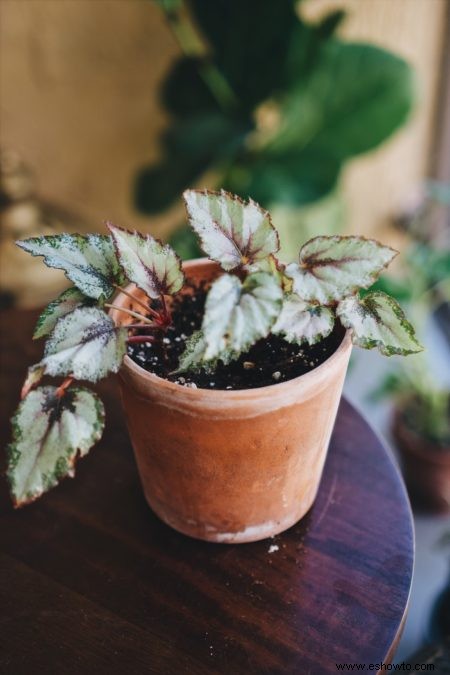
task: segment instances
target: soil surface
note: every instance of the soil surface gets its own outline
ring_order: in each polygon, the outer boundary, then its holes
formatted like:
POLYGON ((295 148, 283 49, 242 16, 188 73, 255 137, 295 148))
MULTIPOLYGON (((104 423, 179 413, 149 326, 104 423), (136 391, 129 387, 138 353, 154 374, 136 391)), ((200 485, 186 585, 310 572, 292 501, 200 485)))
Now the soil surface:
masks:
POLYGON ((262 387, 290 380, 313 370, 333 354, 342 341, 345 330, 337 320, 333 333, 316 345, 294 345, 277 336, 273 335, 259 341, 247 352, 228 365, 224 365, 220 362, 214 373, 199 372, 195 373, 171 374, 177 369, 179 357, 184 350, 186 339, 201 326, 207 290, 204 286, 190 288, 191 292, 175 297, 171 307, 173 323, 166 331, 149 331, 137 330, 135 334, 150 334, 160 337, 156 343, 128 344, 128 355, 139 365, 146 370, 171 381, 187 387, 223 390, 236 390, 262 387))

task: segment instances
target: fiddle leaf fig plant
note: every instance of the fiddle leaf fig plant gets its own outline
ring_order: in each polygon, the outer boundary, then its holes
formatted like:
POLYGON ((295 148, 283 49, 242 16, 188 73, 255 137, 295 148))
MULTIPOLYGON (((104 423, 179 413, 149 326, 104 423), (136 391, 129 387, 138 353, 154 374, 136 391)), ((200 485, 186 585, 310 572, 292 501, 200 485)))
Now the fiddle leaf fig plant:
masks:
MULTIPOLYGON (((77 380, 93 382, 119 370, 129 343, 164 344, 164 334, 172 322, 171 305, 167 298, 183 290, 184 276, 180 260, 172 248, 151 237, 108 224, 110 235, 68 235, 44 236, 21 241, 17 244, 33 255, 41 255, 48 266, 63 269, 74 285, 48 305, 38 320, 33 338, 47 337, 42 360, 29 368, 21 393, 22 400, 13 419, 13 438, 9 447, 8 476, 14 505, 20 506, 36 499, 66 476, 73 476, 76 459, 85 455, 102 434, 104 423, 103 405, 95 394, 72 383, 77 380), (115 290, 129 297, 142 311, 108 303, 115 290), (146 294, 145 302, 121 285, 128 279, 146 294), (45 376, 65 378, 59 386, 37 386, 45 376), (125 320, 117 322, 106 312, 110 307, 120 311, 125 320)), ((224 191, 217 192, 189 190, 183 193, 189 220, 205 252, 224 269, 208 290, 201 327, 187 338, 176 372, 214 371, 218 363, 228 364, 250 349, 257 342, 275 334, 293 344, 315 344, 330 334, 337 320, 351 331, 354 344, 367 348, 378 347, 385 355, 415 353, 422 349, 397 301, 381 292, 370 292, 361 298, 358 290, 369 288, 397 253, 380 243, 360 237, 316 237, 305 244, 300 251, 298 262, 284 265, 276 257, 280 241, 268 213, 252 200, 246 202, 224 191)))

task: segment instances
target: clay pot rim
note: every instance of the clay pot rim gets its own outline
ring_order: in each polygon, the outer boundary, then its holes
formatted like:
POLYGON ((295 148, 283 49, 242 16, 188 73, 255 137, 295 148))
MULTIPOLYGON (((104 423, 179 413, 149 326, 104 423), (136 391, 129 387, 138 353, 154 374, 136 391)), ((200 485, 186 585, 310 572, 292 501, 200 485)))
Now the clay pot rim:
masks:
MULTIPOLYGON (((294 386, 308 384, 322 374, 329 365, 340 359, 352 346, 351 330, 347 329, 340 344, 333 354, 320 365, 307 373, 281 383, 276 383, 262 387, 236 390, 223 390, 185 387, 151 373, 140 366, 127 355, 125 355, 122 367, 133 372, 138 377, 163 391, 184 396, 190 401, 200 401, 206 394, 210 401, 243 401, 272 397, 276 394, 282 394, 294 386)), ((192 267, 206 267, 218 264, 208 258, 204 257, 183 262, 183 268, 186 272, 192 267)), ((136 284, 130 283, 124 289, 130 292, 136 289, 136 284)), ((113 317, 117 316, 119 310, 110 310, 109 314, 113 317)), ((126 297, 122 292, 116 296, 115 303, 122 297, 126 297)))

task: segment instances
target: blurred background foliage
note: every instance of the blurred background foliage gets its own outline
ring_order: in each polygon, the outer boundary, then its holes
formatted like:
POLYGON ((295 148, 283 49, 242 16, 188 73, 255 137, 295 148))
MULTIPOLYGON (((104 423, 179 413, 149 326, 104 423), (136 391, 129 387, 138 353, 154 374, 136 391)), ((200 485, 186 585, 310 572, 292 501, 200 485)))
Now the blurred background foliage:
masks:
MULTIPOLYGON (((136 181, 136 204, 141 211, 152 215, 170 207, 186 187, 206 182, 209 187, 222 187, 245 198, 249 196, 273 211, 277 226, 281 229, 284 253, 294 256, 300 242, 317 231, 324 233, 342 229, 344 211, 338 188, 341 170, 347 160, 377 147, 405 122, 414 104, 414 73, 405 61, 392 53, 369 44, 346 41, 337 38, 335 32, 345 15, 341 9, 330 12, 317 22, 305 21, 301 14, 301 4, 292 0, 259 0, 255 17, 255 3, 251 0, 188 0, 157 0, 183 52, 166 75, 161 88, 161 101, 170 116, 170 124, 161 137, 162 154, 158 162, 141 170, 136 181)), ((183 257, 192 257, 200 253, 188 229, 182 227, 172 236, 172 242, 183 257)))

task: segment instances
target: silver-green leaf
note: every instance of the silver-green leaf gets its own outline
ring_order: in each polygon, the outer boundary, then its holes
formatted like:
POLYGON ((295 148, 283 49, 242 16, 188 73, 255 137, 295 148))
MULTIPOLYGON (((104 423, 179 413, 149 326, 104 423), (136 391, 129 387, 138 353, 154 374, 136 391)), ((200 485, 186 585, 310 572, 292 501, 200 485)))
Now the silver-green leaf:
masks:
POLYGON ((340 300, 361 288, 367 288, 372 285, 381 272, 392 260, 398 254, 394 249, 382 245, 377 241, 354 236, 319 236, 310 240, 301 248, 299 256, 299 263, 292 263, 286 266, 285 275, 293 280, 293 290, 303 299, 309 302, 317 302, 321 304, 328 304, 340 300))
POLYGON ((207 348, 207 344, 202 331, 198 330, 193 333, 186 341, 184 350, 180 357, 178 367, 175 373, 194 372, 202 369, 208 372, 212 372, 217 363, 217 359, 209 362, 205 361, 205 353, 207 348))
POLYGON ((46 373, 53 376, 65 376, 72 375, 77 379, 82 379, 94 382, 104 377, 110 372, 118 372, 126 351, 126 341, 127 333, 126 329, 121 327, 117 328, 111 318, 98 308, 92 307, 82 307, 59 319, 46 345, 44 357, 41 363, 45 368, 46 373))
POLYGON ((180 366, 185 370, 200 367, 204 364, 210 365, 218 360, 228 363, 250 348, 256 341, 267 336, 280 311, 282 300, 282 291, 274 278, 266 273, 260 272, 248 275, 243 283, 235 276, 225 274, 213 283, 206 299, 205 311, 201 329, 187 346, 187 351, 180 361, 180 366))
POLYGON ((361 299, 356 296, 350 296, 339 303, 336 311, 343 325, 353 331, 353 343, 363 348, 370 349, 377 347, 383 354, 389 356, 397 354, 405 355, 419 352, 423 350, 415 335, 414 329, 407 319, 399 304, 391 297, 381 292, 371 292, 361 299))
POLYGON ((59 318, 63 317, 78 307, 88 302, 88 299, 78 288, 72 287, 63 292, 44 309, 38 319, 32 339, 37 339, 49 334, 54 328, 59 318))
POLYGON ((83 388, 72 388, 66 391, 62 397, 57 397, 57 388, 48 386, 31 391, 20 404, 12 420, 13 432, 12 441, 8 448, 8 465, 7 472, 11 493, 15 506, 20 506, 37 499, 40 495, 59 483, 61 479, 67 476, 73 477, 76 458, 86 455, 89 450, 101 437, 104 426, 104 407, 99 398, 92 392, 83 388))
POLYGON ((180 259, 175 252, 169 245, 165 245, 150 235, 143 235, 135 231, 134 232, 108 224, 115 246, 120 264, 127 278, 144 291, 149 297, 154 299, 159 298, 162 294, 169 295, 175 294, 183 287, 184 279, 180 259))
POLYGON ((246 203, 236 196, 228 193, 223 190, 219 192, 188 190, 183 193, 190 224, 200 238, 202 248, 210 258, 220 263, 224 270, 229 271, 238 267, 251 264, 264 259, 278 251, 279 243, 278 235, 271 222, 269 213, 263 209, 251 199, 246 203))
POLYGON ((21 399, 23 399, 35 385, 39 383, 45 374, 45 367, 42 363, 38 363, 29 367, 28 369, 26 378, 22 387, 21 394, 21 399))
POLYGON ((331 309, 320 305, 309 304, 303 300, 296 294, 291 294, 285 297, 281 311, 275 324, 272 329, 272 333, 281 335, 289 342, 297 344, 307 343, 313 345, 330 334, 333 329, 335 318, 331 309))
POLYGON ((16 242, 19 247, 35 256, 44 256, 44 261, 47 266, 64 270, 65 274, 84 295, 97 300, 110 297, 114 291, 114 283, 121 284, 123 280, 123 276, 117 260, 111 238, 105 235, 92 234, 88 235, 70 234, 59 234, 30 238, 16 242))

